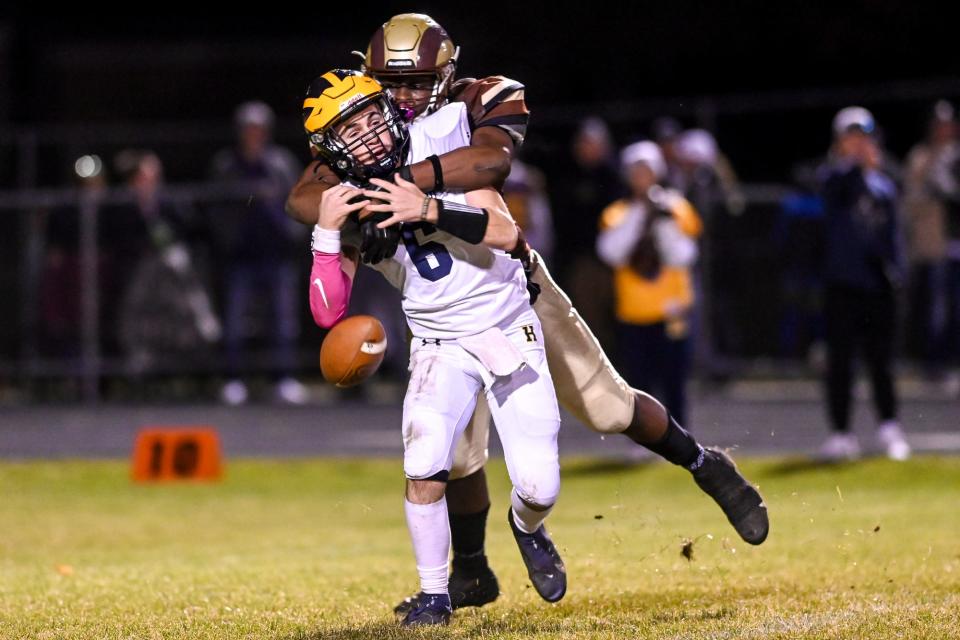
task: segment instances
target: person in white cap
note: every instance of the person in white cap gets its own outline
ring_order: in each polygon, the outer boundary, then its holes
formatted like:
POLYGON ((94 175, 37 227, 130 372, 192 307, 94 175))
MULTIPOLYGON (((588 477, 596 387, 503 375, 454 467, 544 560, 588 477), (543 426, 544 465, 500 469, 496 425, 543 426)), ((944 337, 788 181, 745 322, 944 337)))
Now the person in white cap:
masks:
POLYGON ((739 284, 735 267, 730 259, 731 243, 730 218, 743 212, 745 203, 735 171, 720 149, 713 134, 704 129, 690 129, 680 133, 674 145, 676 161, 680 169, 679 180, 669 184, 682 192, 695 208, 703 221, 704 229, 698 244, 700 253, 694 272, 695 295, 696 299, 693 344, 693 360, 696 371, 705 380, 717 381, 728 380, 735 368, 728 354, 738 352, 745 341, 742 325, 737 319, 733 306, 739 284))
POLYGON ((658 183, 666 176, 667 166, 659 147, 649 140, 627 146, 620 155, 623 176, 631 195, 615 202, 605 209, 601 217, 597 251, 602 260, 613 268, 619 345, 625 367, 625 377, 631 385, 660 395, 665 407, 680 424, 686 424, 686 402, 685 389, 689 366, 689 319, 694 300, 691 271, 698 254, 696 239, 702 228, 700 218, 690 203, 677 192, 663 188, 658 183))
POLYGON ((875 139, 876 125, 873 115, 865 108, 854 106, 839 110, 833 121, 834 142, 828 164, 821 170, 822 193, 826 218, 825 277, 825 320, 828 360, 825 383, 831 434, 820 449, 821 458, 828 461, 851 460, 860 457, 860 446, 849 425, 855 354, 859 351, 868 365, 879 426, 876 433, 878 445, 891 459, 904 460, 911 454, 897 418, 897 399, 892 371, 896 310, 896 293, 904 278, 904 258, 898 208, 898 195, 894 183, 881 169, 882 153, 875 139))

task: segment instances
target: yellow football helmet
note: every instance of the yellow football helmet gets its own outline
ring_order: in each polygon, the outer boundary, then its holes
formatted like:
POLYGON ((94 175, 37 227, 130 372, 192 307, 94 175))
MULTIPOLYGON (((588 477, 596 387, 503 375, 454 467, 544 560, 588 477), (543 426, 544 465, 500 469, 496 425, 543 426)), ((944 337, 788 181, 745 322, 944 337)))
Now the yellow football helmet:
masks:
POLYGON ((398 84, 405 85, 417 76, 431 78, 430 95, 425 104, 419 104, 415 106, 417 116, 430 113, 443 105, 453 80, 459 51, 441 25, 426 14, 407 13, 393 16, 375 32, 369 43, 362 68, 365 73, 374 77, 390 90, 391 85, 398 84))
POLYGON ((303 103, 302 118, 311 147, 337 171, 363 181, 388 174, 401 165, 408 137, 406 127, 383 88, 375 79, 351 70, 335 69, 315 79, 309 86, 303 103), (372 105, 382 117, 382 123, 359 137, 348 142, 337 132, 338 126, 372 105), (389 132, 393 143, 389 150, 375 150, 373 143, 385 131, 389 132))

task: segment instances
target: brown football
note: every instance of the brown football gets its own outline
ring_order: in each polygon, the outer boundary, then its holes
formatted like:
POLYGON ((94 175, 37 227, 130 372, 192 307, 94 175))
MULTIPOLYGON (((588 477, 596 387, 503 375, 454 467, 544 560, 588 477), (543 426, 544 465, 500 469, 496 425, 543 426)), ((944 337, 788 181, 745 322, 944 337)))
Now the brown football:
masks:
POLYGON ((348 387, 361 383, 375 373, 383 359, 387 344, 385 330, 380 321, 370 315, 357 315, 342 320, 329 331, 322 344, 320 354, 320 364, 323 377, 329 382, 339 387, 348 387))

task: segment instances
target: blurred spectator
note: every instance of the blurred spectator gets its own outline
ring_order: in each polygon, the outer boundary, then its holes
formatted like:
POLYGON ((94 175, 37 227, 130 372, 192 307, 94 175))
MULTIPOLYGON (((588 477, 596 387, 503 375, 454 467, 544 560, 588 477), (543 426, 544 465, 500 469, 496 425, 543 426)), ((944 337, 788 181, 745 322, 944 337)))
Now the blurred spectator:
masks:
POLYGON ((514 159, 511 169, 503 188, 503 196, 510 212, 523 231, 528 242, 544 259, 548 264, 552 264, 554 242, 552 213, 546 193, 545 177, 542 172, 518 159, 514 159))
MULTIPOLYGON (((936 188, 934 170, 938 168, 956 140, 956 126, 953 109, 947 101, 940 101, 934 107, 928 125, 926 138, 911 149, 907 157, 904 187, 904 208, 911 270, 910 279, 911 284, 909 320, 911 342, 919 353, 931 373, 941 374, 943 366, 949 356, 951 338, 948 333, 949 297, 947 251, 947 210, 949 202, 945 194, 936 188)), ((960 327, 954 327, 954 332, 960 331, 960 327)))
POLYGON ((662 188, 657 182, 666 176, 666 164, 656 143, 644 141, 626 147, 621 154, 622 171, 631 195, 613 203, 603 211, 596 248, 601 258, 614 269, 618 345, 623 361, 623 370, 629 384, 659 396, 669 412, 682 424, 687 424, 685 387, 689 368, 689 346, 690 314, 694 301, 691 269, 697 257, 696 237, 701 231, 701 222, 695 210, 678 192, 662 188))
POLYGON ((780 267, 780 301, 782 305, 778 335, 779 355, 791 358, 805 358, 814 369, 822 369, 824 349, 822 320, 824 225, 823 204, 815 178, 815 165, 823 163, 819 161, 815 163, 800 162, 793 170, 794 190, 782 198, 773 235, 773 245, 780 267))
POLYGON ((680 168, 676 188, 699 200, 701 205, 715 209, 720 207, 729 215, 741 215, 745 207, 745 199, 740 189, 738 177, 727 157, 721 152, 713 135, 704 129, 691 129, 681 132, 674 143, 676 162, 680 168))
MULTIPOLYGON (((80 255, 80 211, 82 202, 98 209, 106 188, 106 177, 102 161, 97 155, 86 155, 76 161, 70 175, 77 186, 77 204, 54 208, 45 218, 46 249, 39 287, 40 351, 45 354, 60 357, 78 357, 81 351, 82 307, 84 291, 80 255)), ((102 271, 102 253, 98 251, 96 268, 102 271)))
POLYGON ((666 174, 662 181, 663 185, 683 191, 685 181, 677 153, 677 143, 683 131, 683 127, 679 121, 672 117, 665 116, 655 119, 651 125, 651 134, 653 139, 659 146, 666 164, 666 174))
MULTIPOLYGON (((102 255, 99 276, 99 291, 101 306, 100 328, 104 355, 119 356, 123 350, 121 343, 121 308, 122 300, 132 281, 132 276, 150 242, 147 219, 143 214, 138 204, 125 205, 117 203, 99 208, 98 233, 99 249, 102 255)), ((132 202, 137 204, 137 196, 132 194, 132 202)), ((156 172, 159 173, 159 160, 156 160, 156 172)))
POLYGON ((604 207, 624 193, 616 165, 611 136, 606 124, 599 118, 591 117, 583 121, 573 141, 573 163, 557 173, 557 178, 550 183, 556 233, 557 279, 602 344, 610 344, 612 340, 612 319, 609 314, 613 292, 609 287, 610 272, 596 257, 596 242, 599 216, 604 207))
POLYGON ((129 261, 128 282, 123 293, 118 333, 124 351, 139 370, 153 363, 161 356, 196 356, 199 349, 212 345, 221 338, 221 324, 214 314, 210 298, 194 266, 190 249, 185 241, 195 223, 186 210, 163 194, 163 165, 155 153, 144 150, 124 150, 115 157, 115 172, 123 178, 130 193, 131 204, 117 210, 114 217, 130 231, 117 239, 126 241, 127 250, 133 254, 129 261))
POLYGON ((957 123, 952 107, 947 103, 940 103, 940 121, 948 121, 938 125, 939 135, 946 140, 940 150, 932 160, 929 175, 929 184, 932 196, 941 200, 944 204, 945 258, 943 284, 940 290, 942 305, 937 308, 943 323, 943 339, 940 344, 943 365, 955 368, 947 375, 946 384, 948 391, 955 395, 960 394, 960 372, 956 368, 960 363, 960 142, 957 138, 957 123))
POLYGON ((737 178, 730 164, 721 153, 712 134, 702 129, 690 129, 680 134, 675 144, 677 160, 680 170, 674 184, 687 198, 702 217, 705 229, 700 242, 700 258, 696 272, 696 286, 698 302, 695 326, 695 358, 698 370, 711 379, 723 380, 731 375, 731 367, 725 356, 743 352, 743 340, 733 308, 737 290, 740 286, 735 269, 735 262, 729 258, 740 251, 740 240, 733 231, 730 217, 742 213, 745 205, 737 178))
POLYGON ((225 338, 230 379, 222 388, 222 400, 231 405, 241 404, 248 399, 248 388, 239 378, 247 314, 256 300, 268 300, 272 308, 273 320, 269 330, 273 349, 271 364, 278 378, 276 394, 284 402, 301 403, 307 399, 306 389, 291 376, 295 361, 295 345, 299 330, 297 271, 295 259, 300 249, 296 241, 302 230, 283 212, 286 195, 299 176, 299 164, 288 151, 271 143, 274 112, 263 102, 248 102, 239 106, 235 114, 238 141, 236 146, 219 151, 212 161, 212 177, 223 185, 232 187, 247 197, 214 212, 211 227, 218 236, 226 271, 225 338), (259 290, 263 298, 253 298, 259 290))
POLYGON ((856 459, 860 454, 860 446, 849 426, 854 356, 859 348, 868 365, 879 424, 876 434, 878 443, 890 458, 900 460, 909 458, 910 450, 897 418, 897 398, 891 370, 896 316, 895 295, 904 278, 904 264, 896 187, 891 179, 880 170, 882 153, 873 135, 876 128, 872 113, 860 107, 849 107, 838 112, 833 121, 834 142, 828 162, 822 169, 822 189, 826 219, 825 280, 825 314, 827 349, 826 391, 832 433, 821 448, 821 456, 827 460, 856 459))

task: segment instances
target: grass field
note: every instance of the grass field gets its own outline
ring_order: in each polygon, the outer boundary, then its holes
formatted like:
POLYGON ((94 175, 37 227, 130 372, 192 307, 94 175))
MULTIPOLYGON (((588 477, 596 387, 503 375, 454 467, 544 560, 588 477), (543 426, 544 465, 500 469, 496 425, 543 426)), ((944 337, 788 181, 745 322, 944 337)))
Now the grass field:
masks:
POLYGON ((566 461, 562 498, 549 523, 569 570, 569 591, 562 603, 547 606, 530 587, 505 520, 509 494, 502 463, 491 464, 494 499, 487 547, 504 592, 495 604, 457 612, 450 628, 411 632, 396 627, 389 608, 416 587, 415 569, 402 515, 400 461, 229 461, 225 480, 214 485, 133 486, 123 462, 37 462, 0 464, 0 638, 267 638, 286 639, 409 638, 957 638, 960 631, 960 459, 927 457, 900 464, 877 460, 845 467, 813 468, 783 460, 752 460, 741 465, 765 494, 772 520, 770 539, 758 549, 741 543, 716 506, 698 491, 684 471, 662 464, 622 467, 604 462, 566 461), (680 554, 685 539, 694 540, 692 561, 680 554))

